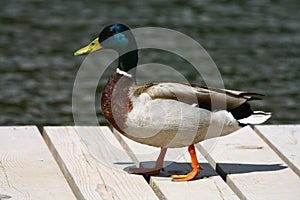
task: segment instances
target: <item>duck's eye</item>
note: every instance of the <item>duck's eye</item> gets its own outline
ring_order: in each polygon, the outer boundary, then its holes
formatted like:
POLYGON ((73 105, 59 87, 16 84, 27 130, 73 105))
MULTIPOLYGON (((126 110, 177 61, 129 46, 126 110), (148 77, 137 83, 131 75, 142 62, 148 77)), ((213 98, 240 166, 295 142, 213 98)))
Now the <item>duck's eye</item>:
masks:
POLYGON ((96 44, 94 43, 93 41, 91 44, 92 46, 96 44))
POLYGON ((109 28, 109 33, 113 35, 116 31, 112 28, 110 30, 109 28))

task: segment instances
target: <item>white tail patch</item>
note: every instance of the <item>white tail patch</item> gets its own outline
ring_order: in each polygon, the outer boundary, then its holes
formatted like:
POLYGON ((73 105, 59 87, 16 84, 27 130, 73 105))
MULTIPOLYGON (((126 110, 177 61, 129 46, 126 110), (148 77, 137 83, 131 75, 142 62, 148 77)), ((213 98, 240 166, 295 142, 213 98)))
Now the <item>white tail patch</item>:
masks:
POLYGON ((238 120, 239 123, 246 124, 260 124, 266 121, 271 117, 271 113, 267 113, 262 111, 254 111, 252 115, 246 118, 238 120))

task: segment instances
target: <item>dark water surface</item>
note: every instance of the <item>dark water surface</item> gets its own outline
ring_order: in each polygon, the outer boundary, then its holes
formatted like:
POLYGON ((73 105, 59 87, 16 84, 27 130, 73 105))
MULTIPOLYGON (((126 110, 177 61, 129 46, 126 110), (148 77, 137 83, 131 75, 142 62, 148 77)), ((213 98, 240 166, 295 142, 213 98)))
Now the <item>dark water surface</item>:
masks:
MULTIPOLYGON (((46 125, 70 125, 74 123, 72 113, 72 90, 77 71, 84 58, 73 57, 71 53, 95 37, 101 28, 107 24, 119 22, 127 24, 132 27, 158 26, 177 30, 197 40, 209 53, 217 65, 222 75, 226 88, 262 93, 266 95, 265 100, 255 104, 259 109, 273 112, 273 118, 267 122, 273 124, 299 123, 300 113, 300 94, 299 90, 300 82, 300 1, 273 1, 261 0, 245 1, 241 0, 215 1, 169 1, 165 4, 158 0, 152 1, 143 0, 130 2, 122 1, 68 1, 54 0, 48 1, 34 0, 1 0, 0 12, 0 125, 12 125, 33 124, 41 126, 46 125)), ((160 62, 171 65, 178 64, 173 54, 166 54, 162 56, 154 50, 141 56, 144 63, 151 62, 160 62)), ((187 73, 193 83, 200 82, 200 78, 187 73)), ((100 109, 97 107, 99 122, 104 123, 100 109)))

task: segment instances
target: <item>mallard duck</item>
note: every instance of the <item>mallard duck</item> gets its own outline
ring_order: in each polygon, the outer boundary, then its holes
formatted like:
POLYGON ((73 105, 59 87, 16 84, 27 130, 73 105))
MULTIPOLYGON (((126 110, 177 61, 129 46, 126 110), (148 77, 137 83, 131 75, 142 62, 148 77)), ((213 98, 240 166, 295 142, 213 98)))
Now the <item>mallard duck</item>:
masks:
POLYGON ((195 151, 194 144, 202 141, 211 137, 224 136, 233 132, 248 124, 257 124, 262 123, 270 118, 271 114, 260 111, 252 111, 249 104, 249 100, 259 99, 260 94, 212 88, 192 84, 172 82, 154 82, 143 85, 136 85, 135 76, 135 71, 138 61, 138 52, 136 40, 130 29, 126 25, 120 24, 113 24, 104 28, 96 38, 91 43, 75 52, 75 56, 87 54, 102 49, 110 49, 114 50, 119 54, 118 63, 116 70, 110 77, 102 93, 101 104, 103 115, 113 127, 125 136, 137 142, 161 148, 161 151, 154 168, 149 169, 141 168, 132 169, 133 173, 139 173, 157 174, 162 167, 163 160, 166 153, 167 148, 183 147, 187 146, 191 157, 192 171, 185 175, 172 175, 173 181, 188 181, 194 179, 200 172, 202 168, 198 162, 195 151), (207 133, 210 126, 217 127, 222 127, 219 132, 213 136, 208 136, 207 133))

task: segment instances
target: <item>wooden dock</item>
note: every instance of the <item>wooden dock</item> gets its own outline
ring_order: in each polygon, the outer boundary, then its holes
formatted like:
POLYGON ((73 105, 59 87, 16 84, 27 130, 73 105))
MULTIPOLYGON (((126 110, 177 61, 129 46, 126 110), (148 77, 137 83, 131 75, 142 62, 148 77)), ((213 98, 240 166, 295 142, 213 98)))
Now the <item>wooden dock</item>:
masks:
POLYGON ((78 126, 44 127, 42 135, 35 126, 0 127, 0 200, 17 200, 21 199, 48 200, 60 200, 84 199, 88 200, 109 199, 168 199, 172 200, 187 199, 278 199, 300 199, 300 125, 263 125, 252 127, 248 126, 228 136, 207 140, 196 145, 199 161, 204 168, 196 180, 188 182, 172 182, 169 176, 173 174, 185 173, 191 170, 189 155, 186 148, 168 149, 164 164, 164 169, 159 176, 144 177, 139 175, 128 174, 128 169, 137 166, 148 167, 153 166, 160 149, 135 143, 116 132, 112 132, 108 127, 90 127, 78 126))

